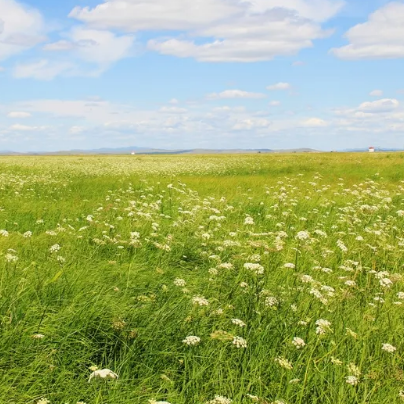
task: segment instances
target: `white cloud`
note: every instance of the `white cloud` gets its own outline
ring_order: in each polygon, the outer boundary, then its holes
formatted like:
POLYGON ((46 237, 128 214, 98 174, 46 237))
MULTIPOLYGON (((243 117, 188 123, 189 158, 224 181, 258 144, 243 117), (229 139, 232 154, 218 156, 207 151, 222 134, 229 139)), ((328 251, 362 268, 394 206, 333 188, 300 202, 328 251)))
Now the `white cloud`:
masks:
POLYGON ((381 90, 374 90, 370 92, 369 95, 372 96, 376 96, 378 97, 383 95, 383 91, 381 90))
POLYGON ((232 128, 234 130, 240 131, 241 130, 246 130, 250 131, 250 130, 267 128, 271 125, 271 121, 261 118, 247 118, 249 119, 244 119, 237 122, 232 128))
POLYGON ((226 90, 222 92, 218 93, 212 93, 207 95, 206 98, 211 100, 224 99, 233 99, 237 98, 254 99, 259 99, 267 97, 266 96, 266 95, 261 93, 249 92, 235 89, 233 90, 226 90))
POLYGON ((104 29, 115 28, 133 32, 144 30, 186 30, 198 27, 202 27, 224 18, 224 16, 230 17, 235 15, 240 11, 234 1, 212 0, 148 0, 147 2, 136 0, 107 0, 92 9, 89 7, 83 7, 77 6, 70 12, 69 16, 95 27, 104 29))
POLYGON ((294 67, 303 66, 305 65, 305 62, 301 61, 296 61, 292 63, 293 68, 294 67))
POLYGON ((47 51, 72 51, 74 56, 84 61, 105 66, 124 58, 130 55, 134 42, 134 37, 131 35, 123 35, 119 36, 107 30, 98 30, 81 27, 73 27, 69 33, 65 34, 69 40, 62 40, 45 45, 43 49, 47 51))
POLYGON ((302 126, 307 127, 324 127, 328 125, 328 123, 322 119, 313 117, 315 118, 310 118, 302 121, 301 124, 302 126))
POLYGON ((46 128, 46 126, 32 126, 17 124, 13 124, 15 125, 10 126, 9 130, 22 132, 31 131, 38 131, 45 130, 46 128))
POLYGON ((383 59, 404 58, 404 3, 393 1, 371 14, 367 22, 352 27, 345 35, 350 44, 330 51, 336 56, 342 59, 383 59))
POLYGON ((7 114, 7 116, 10 118, 28 118, 32 116, 31 113, 20 111, 12 111, 7 114))
POLYGON ((274 101, 270 101, 269 105, 272 106, 277 106, 281 105, 281 102, 276 100, 272 100, 274 101))
POLYGON ((50 54, 51 59, 45 59, 38 62, 33 62, 15 67, 14 74, 15 77, 31 77, 42 80, 51 80, 59 75, 72 76, 90 76, 95 77, 100 75, 114 63, 129 56, 133 53, 135 39, 133 35, 118 35, 110 31, 104 30, 89 29, 81 26, 77 26, 72 28, 69 32, 61 33, 66 38, 55 42, 46 44, 42 49, 50 54), (68 52, 68 60, 62 54, 68 52))
POLYGON ((284 82, 280 82, 278 83, 273 85, 267 86, 267 89, 271 91, 282 90, 287 90, 292 88, 291 84, 289 83, 284 82))
POLYGON ((57 76, 61 74, 66 73, 72 72, 75 68, 74 64, 68 62, 64 62, 52 61, 45 59, 43 59, 38 61, 25 63, 21 63, 16 65, 13 70, 13 76, 16 78, 34 78, 34 79, 47 81, 52 80, 57 76))
POLYGON ((389 112, 395 110, 399 105, 399 101, 395 99, 383 99, 379 100, 370 102, 365 102, 360 105, 358 109, 360 111, 372 113, 389 112))
POLYGON ((331 18, 339 12, 345 4, 345 1, 334 1, 312 0, 281 0, 283 1, 275 0, 250 0, 253 12, 261 12, 273 8, 283 8, 296 11, 301 17, 321 22, 321 21, 325 21, 331 18))
POLYGON ((0 73, 4 71, 5 70, 1 65, 0 68, 0 73))
POLYGON ((8 149, 35 147, 57 150, 63 149, 130 146, 134 145, 167 148, 235 148, 257 148, 261 147, 273 148, 308 147, 328 149, 340 149, 342 144, 346 147, 361 147, 376 143, 377 138, 384 145, 400 145, 404 124, 404 106, 393 99, 387 101, 377 100, 372 103, 365 102, 355 107, 336 110, 332 116, 274 114, 266 100, 262 104, 262 110, 241 105, 213 107, 208 103, 187 104, 187 111, 177 111, 178 106, 167 103, 163 108, 141 109, 133 105, 113 103, 97 98, 73 100, 44 99, 1 105, 1 109, 6 111, 25 111, 35 114, 36 126, 20 125, 0 129, 0 141, 8 149), (23 144, 13 143, 14 139, 28 138, 23 144))
POLYGON ((33 78, 39 80, 52 80, 58 76, 80 76, 97 77, 110 67, 111 64, 131 55, 133 49, 134 39, 133 35, 117 35, 111 32, 91 29, 87 29, 82 27, 73 27, 69 33, 65 34, 69 40, 62 40, 48 44, 43 47, 44 51, 52 52, 52 58, 18 64, 14 67, 13 76, 17 78, 33 78), (68 61, 66 58, 53 57, 55 53, 61 52, 70 52, 68 61))
POLYGON ((41 15, 37 10, 28 7, 14 0, 0 0, 0 61, 28 49, 41 42, 45 39, 44 34, 44 23, 41 15))
MULTIPOLYGON (((279 55, 293 55, 305 48, 311 47, 313 40, 330 35, 332 31, 323 31, 319 23, 328 20, 341 9, 343 2, 336 0, 262 0, 247 1, 231 0, 148 0, 147 2, 138 0, 107 0, 93 8, 79 6, 73 9, 69 16, 79 20, 96 29, 121 29, 128 32, 149 31, 167 31, 184 32, 192 39, 184 39, 184 34, 178 37, 154 38, 148 42, 148 48, 161 53, 181 57, 192 57, 198 60, 208 62, 228 61, 247 62, 270 60, 279 55), (204 43, 197 42, 192 38, 205 38, 204 43)), ((67 44, 59 44, 63 47, 67 44)))

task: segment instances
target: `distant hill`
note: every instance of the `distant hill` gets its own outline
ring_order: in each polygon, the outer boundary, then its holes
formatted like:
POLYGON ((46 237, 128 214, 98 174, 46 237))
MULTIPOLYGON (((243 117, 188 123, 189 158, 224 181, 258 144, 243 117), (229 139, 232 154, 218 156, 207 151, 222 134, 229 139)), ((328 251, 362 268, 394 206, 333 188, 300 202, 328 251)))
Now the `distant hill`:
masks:
POLYGON ((275 150, 271 149, 183 149, 173 150, 159 149, 140 147, 123 147, 121 148, 105 148, 82 150, 84 149, 75 149, 66 151, 44 152, 40 151, 34 152, 21 153, 12 151, 0 151, 0 155, 87 155, 122 155, 134 153, 137 155, 148 155, 171 154, 231 154, 276 153, 315 153, 320 151, 308 148, 288 149, 275 150))

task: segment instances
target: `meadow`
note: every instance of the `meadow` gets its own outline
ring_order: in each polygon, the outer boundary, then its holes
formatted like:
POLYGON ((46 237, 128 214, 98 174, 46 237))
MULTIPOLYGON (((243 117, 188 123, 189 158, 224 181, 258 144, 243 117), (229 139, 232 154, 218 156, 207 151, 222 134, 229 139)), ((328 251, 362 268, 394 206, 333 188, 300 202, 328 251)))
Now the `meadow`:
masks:
POLYGON ((0 156, 0 403, 19 404, 385 404, 404 402, 404 153, 347 154, 321 153, 317 154, 174 156, 0 156))

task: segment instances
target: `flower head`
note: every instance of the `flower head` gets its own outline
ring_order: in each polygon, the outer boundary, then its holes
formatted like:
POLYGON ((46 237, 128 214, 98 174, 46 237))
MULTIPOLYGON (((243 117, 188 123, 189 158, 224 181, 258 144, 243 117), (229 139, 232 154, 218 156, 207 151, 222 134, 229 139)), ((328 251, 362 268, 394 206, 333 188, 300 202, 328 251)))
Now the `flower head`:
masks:
POLYGON ((96 370, 90 374, 89 381, 89 383, 92 379, 96 378, 103 379, 118 379, 118 375, 109 369, 103 369, 101 370, 96 370))
POLYGON ((201 339, 199 337, 195 336, 187 336, 182 342, 187 345, 190 346, 194 346, 198 345, 201 341, 201 339))
POLYGON ((389 353, 393 353, 395 352, 397 348, 390 344, 386 343, 382 344, 382 350, 383 350, 389 353))

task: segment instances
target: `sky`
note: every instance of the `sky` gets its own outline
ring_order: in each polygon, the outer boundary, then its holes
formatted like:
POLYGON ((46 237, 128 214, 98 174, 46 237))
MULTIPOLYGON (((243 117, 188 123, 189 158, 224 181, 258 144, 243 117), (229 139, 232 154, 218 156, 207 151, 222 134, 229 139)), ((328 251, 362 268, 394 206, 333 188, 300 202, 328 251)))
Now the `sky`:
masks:
POLYGON ((285 149, 306 147, 325 151, 369 147, 404 148, 404 1, 367 0, 36 0, 0 0, 0 151, 8 150, 21 152, 130 147, 145 147, 167 149, 255 149, 260 148, 285 149))

